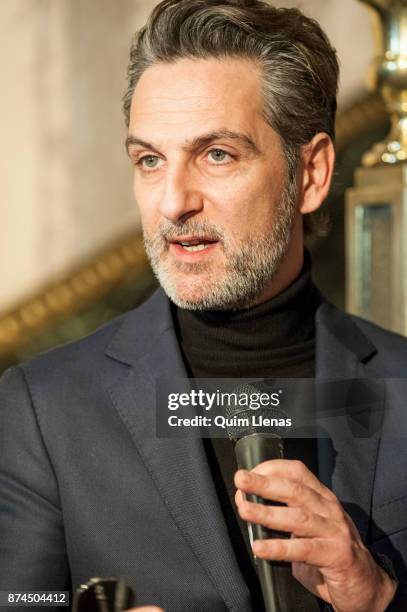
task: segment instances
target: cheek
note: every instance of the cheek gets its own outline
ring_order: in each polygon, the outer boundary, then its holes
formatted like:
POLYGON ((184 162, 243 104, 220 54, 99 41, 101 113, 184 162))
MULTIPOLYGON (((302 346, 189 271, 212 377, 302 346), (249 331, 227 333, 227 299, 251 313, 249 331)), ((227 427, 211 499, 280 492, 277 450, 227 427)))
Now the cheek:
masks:
POLYGON ((133 178, 133 194, 136 202, 141 209, 145 203, 146 195, 148 198, 148 191, 143 184, 139 179, 135 170, 133 178))
POLYGON ((252 213, 261 212, 264 207, 268 202, 271 208, 274 202, 278 200, 282 189, 282 181, 278 172, 262 167, 237 178, 233 183, 229 192, 229 197, 233 197, 243 205, 246 205, 252 213))
POLYGON ((158 207, 155 202, 156 202, 153 191, 146 186, 142 185, 134 180, 133 185, 133 192, 136 204, 139 210, 141 222, 144 229, 152 229, 158 222, 158 207))
POLYGON ((152 209, 148 206, 144 206, 140 203, 138 206, 141 225, 143 232, 146 237, 152 237, 156 232, 159 225, 159 220, 152 209))
POLYGON ((236 174, 222 181, 216 182, 212 185, 206 187, 205 191, 206 201, 210 206, 219 211, 225 216, 225 219, 239 218, 242 214, 248 214, 252 208, 251 203, 255 198, 255 194, 258 189, 255 181, 250 180, 248 176, 241 176, 236 174))
POLYGON ((251 234, 256 231, 261 227, 266 227, 272 224, 273 220, 273 211, 279 199, 275 185, 271 185, 269 180, 268 182, 252 180, 250 184, 245 183, 234 182, 230 189, 226 190, 222 198, 218 198, 218 207, 225 221, 234 230, 236 234, 242 236, 251 234))

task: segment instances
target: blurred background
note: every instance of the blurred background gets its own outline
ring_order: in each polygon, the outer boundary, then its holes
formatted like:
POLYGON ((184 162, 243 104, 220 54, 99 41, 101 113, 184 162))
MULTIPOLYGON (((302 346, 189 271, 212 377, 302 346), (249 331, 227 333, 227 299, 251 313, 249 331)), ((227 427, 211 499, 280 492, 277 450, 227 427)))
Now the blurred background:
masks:
MULTIPOLYGON (((2 0, 0 6, 2 94, 0 98, 1 142, 0 184, 1 229, 0 252, 1 279, 0 308, 0 369, 50 347, 82 336, 116 315, 136 305, 154 289, 155 283, 144 256, 140 238, 139 215, 132 194, 132 170, 124 149, 126 132, 121 111, 121 100, 126 84, 126 71, 132 35, 144 22, 157 0, 2 0)), ((345 304, 344 227, 344 192, 352 183, 354 170, 359 164, 363 152, 388 132, 388 119, 379 95, 369 92, 367 76, 374 54, 373 16, 367 8, 355 0, 285 0, 273 3, 278 6, 296 6, 319 21, 337 49, 342 69, 337 130, 338 160, 334 184, 328 205, 334 225, 330 236, 313 247, 315 278, 329 299, 342 308, 345 304)))

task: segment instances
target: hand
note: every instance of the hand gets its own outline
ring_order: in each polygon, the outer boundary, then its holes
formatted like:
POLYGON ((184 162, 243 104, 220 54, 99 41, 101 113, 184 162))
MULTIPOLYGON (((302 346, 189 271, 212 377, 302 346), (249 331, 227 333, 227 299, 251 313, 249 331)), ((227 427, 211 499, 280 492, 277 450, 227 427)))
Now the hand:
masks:
POLYGON ((291 562, 293 575, 311 592, 332 605, 336 612, 383 612, 395 594, 396 584, 383 569, 378 566, 363 543, 353 522, 332 491, 322 484, 302 462, 289 460, 272 460, 260 464, 252 471, 240 470, 235 474, 236 500, 239 514, 243 520, 263 525, 267 528, 291 533, 291 539, 278 539, 258 540, 253 543, 253 553, 261 559, 291 562), (249 502, 244 499, 244 493, 255 494, 265 499, 288 504, 285 506, 269 506, 249 502))

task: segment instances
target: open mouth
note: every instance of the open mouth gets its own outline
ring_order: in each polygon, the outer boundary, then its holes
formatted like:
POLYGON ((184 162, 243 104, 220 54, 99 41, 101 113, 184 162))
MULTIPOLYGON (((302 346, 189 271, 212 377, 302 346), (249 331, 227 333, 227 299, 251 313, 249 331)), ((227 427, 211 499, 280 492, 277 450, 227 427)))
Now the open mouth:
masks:
POLYGON ((173 240, 171 240, 171 244, 179 245, 184 250, 191 253, 203 251, 207 249, 212 245, 219 241, 211 239, 200 237, 197 238, 173 240))

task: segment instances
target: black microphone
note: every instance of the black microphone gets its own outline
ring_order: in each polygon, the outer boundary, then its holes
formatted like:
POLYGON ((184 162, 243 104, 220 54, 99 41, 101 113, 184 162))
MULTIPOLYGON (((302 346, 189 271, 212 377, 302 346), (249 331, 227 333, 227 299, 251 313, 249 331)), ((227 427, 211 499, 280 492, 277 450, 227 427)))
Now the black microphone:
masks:
POLYGON ((134 606, 136 602, 135 592, 128 586, 124 580, 112 577, 104 578, 95 577, 90 579, 87 583, 83 584, 75 591, 72 608, 73 612, 122 612, 134 606))
MULTIPOLYGON (((262 426, 261 422, 265 419, 275 419, 277 423, 286 418, 284 411, 275 407, 260 408, 255 410, 249 407, 231 403, 226 409, 227 415, 233 424, 226 429, 230 439, 235 442, 235 453, 239 469, 251 470, 266 460, 284 458, 284 446, 281 436, 282 430, 278 424, 274 427, 262 426)), ((261 587, 266 612, 287 612, 291 609, 289 595, 293 580, 290 564, 259 559, 254 555, 256 567, 261 587)), ((261 525, 248 523, 249 538, 251 543, 256 539, 287 538, 289 534, 269 530, 261 525)), ((252 384, 245 384, 236 389, 236 395, 245 394, 250 397, 260 392, 252 384)), ((246 494, 247 501, 271 505, 282 505, 251 494, 246 494)))

